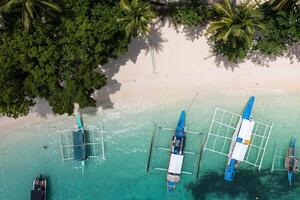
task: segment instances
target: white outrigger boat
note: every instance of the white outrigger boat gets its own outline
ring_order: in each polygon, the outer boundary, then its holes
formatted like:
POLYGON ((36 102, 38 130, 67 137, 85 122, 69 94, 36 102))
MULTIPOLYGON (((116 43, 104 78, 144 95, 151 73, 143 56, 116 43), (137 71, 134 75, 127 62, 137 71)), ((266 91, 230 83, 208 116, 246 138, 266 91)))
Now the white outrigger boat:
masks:
POLYGON ((255 123, 256 122, 252 120, 251 115, 254 102, 255 98, 254 96, 251 96, 248 101, 241 118, 240 119, 237 125, 237 127, 233 135, 233 136, 230 148, 228 155, 228 163, 226 168, 225 171, 224 179, 227 181, 233 181, 235 173, 235 167, 237 167, 238 163, 245 160, 244 159, 245 157, 250 144, 251 144, 251 137, 252 133, 255 123))
POLYGON ((167 176, 167 187, 168 191, 171 191, 175 189, 176 183, 178 183, 180 179, 180 175, 181 173, 184 155, 184 151, 185 133, 185 122, 186 112, 182 111, 178 122, 177 127, 175 130, 175 133, 172 139, 171 147, 170 158, 167 176))

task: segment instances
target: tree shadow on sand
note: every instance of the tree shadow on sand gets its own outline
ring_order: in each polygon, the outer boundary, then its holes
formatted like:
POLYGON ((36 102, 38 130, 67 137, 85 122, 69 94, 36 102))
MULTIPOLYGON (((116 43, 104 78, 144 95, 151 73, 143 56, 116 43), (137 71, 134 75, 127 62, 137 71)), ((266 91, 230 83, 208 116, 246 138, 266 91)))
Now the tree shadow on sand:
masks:
POLYGON ((248 55, 247 59, 248 59, 253 63, 258 66, 266 67, 270 67, 270 63, 276 61, 278 57, 279 56, 271 55, 263 54, 263 53, 255 51, 256 52, 252 52, 248 55))
POLYGON ((37 116, 46 118, 48 115, 52 115, 54 114, 51 107, 49 105, 48 101, 47 101, 43 98, 37 98, 34 100, 35 104, 35 105, 30 108, 29 112, 32 113, 36 114, 37 116))
POLYGON ((223 67, 227 70, 231 70, 232 72, 237 68, 240 66, 238 65, 242 63, 245 61, 240 61, 236 63, 233 62, 228 60, 225 56, 218 54, 219 55, 213 55, 209 56, 212 57, 214 56, 215 58, 214 62, 216 63, 217 67, 223 67))
MULTIPOLYGON (((107 78, 107 84, 99 90, 95 91, 93 97, 96 101, 96 106, 105 109, 113 108, 114 103, 111 101, 110 96, 120 90, 122 84, 113 78, 115 74, 119 72, 120 68, 125 65, 129 61, 136 63, 138 57, 142 50, 145 50, 146 55, 153 50, 153 52, 158 53, 162 52, 163 48, 162 43, 166 41, 162 38, 162 33, 158 24, 155 24, 154 28, 151 29, 149 36, 145 37, 139 37, 133 38, 128 47, 128 51, 116 59, 113 59, 103 66, 99 66, 101 71, 107 78), (151 42, 148 41, 150 37, 151 42)), ((97 108, 85 108, 86 112, 92 112, 97 110, 97 108)), ((124 82, 134 82, 137 80, 124 80, 124 82)))
POLYGON ((276 199, 294 199, 291 197, 295 197, 300 195, 300 187, 299 183, 300 177, 296 175, 292 186, 289 186, 287 179, 286 173, 282 172, 277 173, 277 172, 272 173, 268 170, 259 171, 249 170, 238 170, 236 174, 233 182, 226 182, 223 177, 223 174, 219 174, 215 171, 211 171, 202 176, 199 181, 189 184, 187 187, 191 192, 194 199, 204 200, 209 198, 211 196, 215 196, 221 199, 227 196, 232 199, 236 198, 251 199, 269 200, 276 199))
POLYGON ((296 62, 300 62, 300 42, 297 43, 292 46, 288 47, 286 56, 285 57, 289 58, 292 64, 293 63, 295 59, 296 62))

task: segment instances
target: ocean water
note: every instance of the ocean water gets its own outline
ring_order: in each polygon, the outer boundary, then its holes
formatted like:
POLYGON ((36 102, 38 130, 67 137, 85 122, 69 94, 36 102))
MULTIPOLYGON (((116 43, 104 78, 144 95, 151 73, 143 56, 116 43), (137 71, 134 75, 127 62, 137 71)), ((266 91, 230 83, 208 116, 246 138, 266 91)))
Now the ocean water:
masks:
MULTIPOLYGON (((147 161, 150 143, 155 124, 166 127, 175 127, 181 110, 187 107, 191 100, 189 99, 168 105, 161 105, 157 107, 133 108, 104 110, 103 112, 95 113, 86 112, 81 115, 86 126, 90 124, 98 126, 104 124, 105 134, 105 140, 106 160, 98 159, 88 159, 83 175, 76 161, 62 161, 57 130, 70 129, 74 127, 75 117, 60 116, 54 119, 46 119, 38 123, 28 123, 6 130, 0 129, 0 200, 21 200, 29 199, 32 179, 43 172, 48 178, 48 189, 47 199, 60 200, 66 199, 79 200, 115 199, 134 200, 143 199, 147 200, 166 199, 256 199, 300 199, 300 174, 296 176, 293 186, 288 185, 285 171, 270 173, 275 144, 288 145, 292 135, 300 141, 300 95, 294 94, 274 94, 269 96, 257 95, 253 113, 254 119, 262 122, 273 123, 273 128, 260 173, 252 167, 243 164, 237 172, 233 183, 226 183, 223 179, 223 172, 226 162, 226 157, 205 151, 202 156, 198 180, 196 169, 199 155, 185 155, 183 170, 193 172, 192 175, 183 174, 180 182, 177 186, 175 191, 170 193, 166 192, 166 172, 152 169, 156 167, 167 168, 169 152, 156 150, 156 147, 168 147, 172 133, 165 131, 158 131, 155 136, 149 172, 146 172, 147 161), (44 145, 49 146, 45 151, 44 145)), ((246 96, 215 95, 203 97, 199 96, 188 113, 187 124, 187 130, 207 133, 216 106, 240 114, 249 97, 246 96)), ((199 153, 202 135, 187 135, 186 150, 199 153)))

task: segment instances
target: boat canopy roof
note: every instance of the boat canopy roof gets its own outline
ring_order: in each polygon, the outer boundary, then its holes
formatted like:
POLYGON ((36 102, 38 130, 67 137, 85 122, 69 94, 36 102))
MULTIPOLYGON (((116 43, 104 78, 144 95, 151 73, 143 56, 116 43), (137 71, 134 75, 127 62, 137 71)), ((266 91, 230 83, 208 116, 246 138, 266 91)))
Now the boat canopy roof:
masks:
POLYGON ((243 118, 241 127, 237 137, 235 145, 233 151, 232 155, 232 159, 238 160, 239 161, 243 161, 249 146, 253 129, 256 122, 244 119, 243 118))
POLYGON ((176 137, 182 138, 185 137, 184 129, 185 127, 185 122, 186 112, 184 111, 182 111, 179 119, 178 122, 175 133, 176 137))
POLYGON ((39 190, 31 190, 31 200, 44 200, 43 196, 43 192, 39 190))
POLYGON ((184 157, 183 155, 171 154, 170 159, 170 161, 168 171, 170 173, 178 174, 178 176, 181 172, 181 170, 183 162, 183 157, 184 157))
POLYGON ((250 141, 252 133, 255 123, 255 121, 251 121, 249 120, 243 119, 242 122, 240 129, 238 133, 237 140, 237 142, 244 143, 246 142, 246 140, 250 141))
POLYGON ((75 132, 73 132, 73 136, 74 152, 74 160, 76 160, 81 161, 86 159, 86 151, 84 137, 84 129, 83 131, 82 129, 75 132))

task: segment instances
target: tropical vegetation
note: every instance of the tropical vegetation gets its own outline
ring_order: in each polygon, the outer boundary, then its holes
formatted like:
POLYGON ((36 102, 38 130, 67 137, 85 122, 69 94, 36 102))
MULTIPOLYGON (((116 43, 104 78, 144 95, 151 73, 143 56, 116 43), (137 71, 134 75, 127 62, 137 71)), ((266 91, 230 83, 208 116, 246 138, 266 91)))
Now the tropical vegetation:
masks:
POLYGON ((264 13, 264 23, 266 27, 264 34, 258 37, 254 50, 257 50, 265 54, 272 55, 283 55, 287 48, 300 41, 300 5, 293 4, 288 7, 283 8, 278 10, 273 10, 274 7, 270 7, 268 3, 264 3, 259 9, 264 13))
POLYGON ((0 3, 0 12, 13 12, 15 7, 17 7, 17 10, 20 11, 20 15, 22 18, 22 20, 25 30, 28 31, 31 25, 32 20, 35 18, 39 18, 43 20, 43 22, 47 22, 46 21, 49 16, 54 17, 58 14, 56 13, 61 13, 62 11, 61 7, 57 4, 51 1, 45 0, 2 0, 0 3))
POLYGON ((150 31, 150 26, 149 26, 152 20, 156 17, 155 13, 151 10, 151 4, 146 2, 144 2, 141 0, 121 0, 120 3, 121 8, 124 12, 124 16, 123 17, 118 19, 118 22, 123 23, 126 25, 125 29, 128 36, 132 36, 133 37, 141 35, 145 35, 149 33, 150 31))
POLYGON ((74 103, 78 103, 80 107, 95 106, 96 102, 91 96, 97 90, 106 85, 107 78, 99 67, 107 63, 109 59, 116 58, 127 51, 127 46, 132 38, 149 33, 154 18, 167 18, 176 26, 183 25, 186 29, 198 26, 207 27, 207 34, 208 40, 215 54, 221 54, 233 62, 237 62, 247 57, 248 53, 255 52, 273 55, 283 55, 289 47, 300 41, 300 6, 299 0, 271 0, 261 5, 257 5, 256 1, 245 1, 245 3, 236 5, 227 0, 212 5, 203 0, 188 0, 175 3, 168 3, 156 0, 147 1, 139 0, 92 0, 60 0, 2 0, 0 6, 0 113, 7 116, 16 118, 27 114, 38 98, 47 100, 54 113, 61 114, 65 113, 72 114, 74 107, 74 103))
POLYGON ((78 103, 80 107, 95 106, 95 101, 91 96, 94 91, 104 86, 106 82, 106 78, 99 69, 98 65, 106 64, 109 58, 115 58, 122 53, 126 52, 129 39, 126 35, 124 25, 116 22, 118 18, 122 16, 122 12, 118 4, 112 1, 108 1, 100 3, 93 3, 88 0, 81 1, 71 0, 64 0, 64 15, 59 22, 45 24, 36 19, 32 19, 32 32, 23 32, 22 27, 21 19, 14 19, 15 23, 9 24, 11 28, 1 34, 0 47, 0 113, 12 117, 17 117, 28 114, 30 108, 35 102, 35 98, 39 97, 47 100, 55 113, 61 114, 73 112, 74 102, 78 103))
POLYGON ((173 23, 176 28, 179 25, 183 25, 189 27, 201 26, 205 26, 211 18, 212 16, 211 7, 210 3, 209 5, 206 1, 195 1, 191 0, 189 1, 184 1, 184 3, 179 2, 181 1, 176 2, 172 2, 168 4, 168 6, 164 9, 159 10, 159 12, 162 16, 171 18, 170 19, 171 23, 173 23))
POLYGON ((262 24, 263 17, 263 13, 258 10, 256 4, 254 4, 249 0, 239 5, 235 6, 227 0, 222 3, 218 3, 214 4, 214 8, 217 14, 217 19, 211 22, 208 29, 207 33, 209 37, 209 40, 213 46, 213 50, 218 54, 222 54, 228 57, 229 60, 235 62, 242 58, 245 58, 252 47, 254 38, 257 35, 258 31, 261 31, 265 29, 263 22, 262 24))

